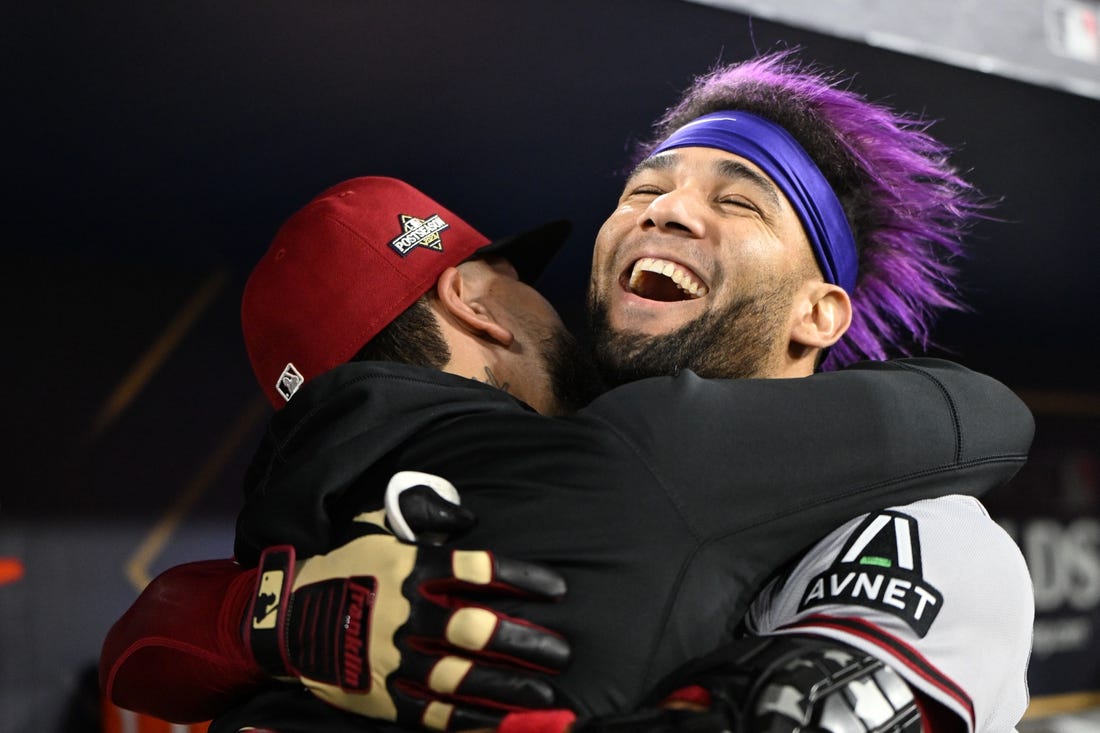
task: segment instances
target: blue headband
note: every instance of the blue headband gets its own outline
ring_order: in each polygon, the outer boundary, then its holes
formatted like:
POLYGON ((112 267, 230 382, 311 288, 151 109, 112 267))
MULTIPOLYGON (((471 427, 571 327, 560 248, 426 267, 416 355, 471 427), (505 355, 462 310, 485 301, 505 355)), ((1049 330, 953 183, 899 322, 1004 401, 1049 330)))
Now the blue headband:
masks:
POLYGON ((855 242, 847 218, 836 195, 820 170, 798 142, 783 128, 767 120, 748 113, 733 111, 722 111, 701 116, 675 131, 654 150, 651 156, 673 148, 690 147, 708 147, 722 150, 744 157, 756 165, 773 180, 794 208, 808 236, 817 261, 827 282, 838 285, 851 294, 856 284, 858 257, 855 242))

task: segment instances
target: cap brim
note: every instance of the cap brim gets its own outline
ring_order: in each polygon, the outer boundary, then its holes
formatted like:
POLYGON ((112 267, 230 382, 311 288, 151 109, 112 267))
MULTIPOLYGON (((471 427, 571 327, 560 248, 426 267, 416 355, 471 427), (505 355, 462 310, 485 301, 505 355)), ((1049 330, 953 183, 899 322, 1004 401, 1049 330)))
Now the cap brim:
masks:
POLYGON ((527 231, 496 240, 477 250, 475 255, 480 257, 493 256, 505 258, 514 266, 521 281, 529 284, 534 283, 557 253, 571 232, 572 226, 568 220, 556 220, 527 231))

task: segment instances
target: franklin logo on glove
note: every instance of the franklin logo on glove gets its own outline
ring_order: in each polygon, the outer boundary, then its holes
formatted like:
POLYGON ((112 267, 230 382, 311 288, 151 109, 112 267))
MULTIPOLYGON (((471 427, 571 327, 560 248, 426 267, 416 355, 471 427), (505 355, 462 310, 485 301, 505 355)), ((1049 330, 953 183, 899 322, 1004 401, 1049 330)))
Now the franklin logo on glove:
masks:
POLYGON ((360 584, 366 579, 357 579, 358 582, 350 583, 348 589, 350 600, 348 607, 347 624, 344 631, 343 650, 343 675, 342 686, 348 689, 369 689, 371 680, 368 676, 365 687, 361 680, 363 669, 363 661, 367 648, 366 630, 369 624, 364 622, 365 617, 369 623, 369 609, 374 599, 373 586, 368 588, 360 584))

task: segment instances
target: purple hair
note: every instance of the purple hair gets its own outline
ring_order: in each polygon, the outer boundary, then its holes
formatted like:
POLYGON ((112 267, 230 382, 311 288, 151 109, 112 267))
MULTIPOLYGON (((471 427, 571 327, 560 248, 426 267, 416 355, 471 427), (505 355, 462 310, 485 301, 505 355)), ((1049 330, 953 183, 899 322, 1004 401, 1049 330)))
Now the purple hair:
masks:
POLYGON ((929 348, 935 316, 943 309, 965 309, 952 279, 958 273, 953 261, 963 254, 962 236, 989 205, 948 161, 949 149, 926 133, 929 123, 890 110, 840 86, 838 78, 792 59, 793 50, 764 55, 739 64, 723 66, 697 78, 675 106, 654 124, 655 137, 639 146, 637 160, 643 159, 664 138, 692 119, 719 110, 741 110, 765 117, 787 129, 817 163, 843 205, 859 249, 859 275, 852 296, 854 320, 844 337, 830 349, 821 369, 837 368, 860 359, 882 359, 929 348))

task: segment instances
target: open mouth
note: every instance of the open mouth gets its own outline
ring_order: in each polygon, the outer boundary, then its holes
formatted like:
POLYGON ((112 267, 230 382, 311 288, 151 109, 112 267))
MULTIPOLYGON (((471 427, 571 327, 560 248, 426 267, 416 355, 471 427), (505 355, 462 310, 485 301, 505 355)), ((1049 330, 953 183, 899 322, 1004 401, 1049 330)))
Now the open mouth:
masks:
POLYGON ((682 265, 663 259, 651 257, 644 257, 635 262, 630 270, 623 275, 625 289, 638 296, 646 299, 665 302, 692 300, 706 295, 708 289, 695 274, 682 265))

